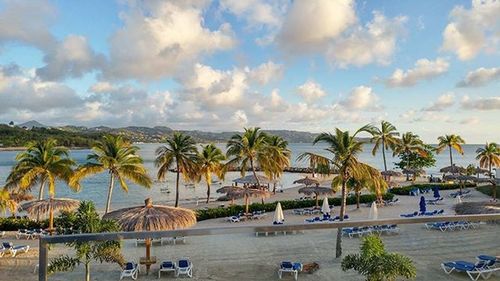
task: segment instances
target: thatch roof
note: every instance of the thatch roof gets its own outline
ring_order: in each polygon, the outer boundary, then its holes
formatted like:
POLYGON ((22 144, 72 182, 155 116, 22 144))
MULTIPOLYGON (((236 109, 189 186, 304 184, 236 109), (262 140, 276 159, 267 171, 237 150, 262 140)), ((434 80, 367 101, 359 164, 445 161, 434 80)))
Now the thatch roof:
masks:
POLYGON ((236 189, 240 188, 241 187, 233 186, 224 186, 216 190, 217 194, 218 193, 224 194, 236 189))
POLYGON ((443 179, 447 181, 450 180, 467 181, 476 181, 477 179, 476 177, 472 176, 464 175, 460 175, 460 174, 458 175, 447 175, 443 176, 443 179))
POLYGON ((305 178, 300 179, 293 182, 293 184, 304 184, 306 186, 314 185, 319 184, 319 181, 315 179, 311 178, 310 179, 307 175, 305 178))
POLYGON ((396 171, 390 170, 386 171, 381 171, 381 175, 383 176, 387 176, 391 177, 396 176, 402 176, 402 173, 396 171))
POLYGON ((327 187, 315 186, 307 186, 299 189, 298 192, 301 193, 308 195, 314 194, 321 195, 333 195, 334 193, 334 192, 331 188, 327 187))
POLYGON ((25 201, 29 201, 34 199, 33 195, 28 193, 23 192, 17 193, 11 193, 10 196, 11 199, 18 203, 25 201))
POLYGON ((453 166, 447 166, 440 169, 440 172, 443 173, 465 173, 466 171, 466 169, 460 166, 453 164, 453 166))
MULTIPOLYGON (((252 174, 244 177, 243 177, 233 180, 233 182, 238 183, 245 184, 256 185, 257 183, 256 177, 252 174)), ((259 180, 260 184, 269 184, 277 182, 261 175, 257 175, 257 177, 259 180)))
POLYGON ((237 199, 242 198, 246 196, 248 197, 261 198, 269 198, 270 196, 270 192, 261 189, 249 188, 238 187, 234 189, 229 191, 226 196, 230 199, 237 199))
POLYGON ((24 203, 19 207, 19 211, 24 211, 28 213, 28 215, 33 216, 48 214, 50 209, 51 205, 54 211, 70 211, 78 208, 80 202, 77 200, 66 198, 48 198, 48 199, 29 201, 31 202, 24 203))
POLYGON ((500 213, 500 203, 486 202, 462 202, 462 203, 455 205, 455 211, 458 215, 481 214, 489 214, 500 213))
POLYGON ((145 205, 126 208, 121 209, 108 213, 103 216, 104 219, 112 219, 117 220, 118 223, 124 231, 149 231, 172 230, 190 227, 196 224, 196 216, 194 211, 183 208, 158 205, 153 205, 152 200, 149 198, 145 200, 145 205))
POLYGON ((476 167, 474 171, 475 174, 484 174, 489 173, 489 171, 485 169, 479 168, 481 167, 476 167))
POLYGON ((425 174, 425 171, 422 169, 403 169, 402 173, 405 174, 416 174, 421 175, 425 174))

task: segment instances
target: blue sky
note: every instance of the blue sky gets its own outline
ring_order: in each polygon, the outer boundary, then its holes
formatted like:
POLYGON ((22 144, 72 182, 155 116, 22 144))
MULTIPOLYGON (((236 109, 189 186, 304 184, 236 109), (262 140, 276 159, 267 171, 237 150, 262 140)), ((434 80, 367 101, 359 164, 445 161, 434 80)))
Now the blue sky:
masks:
POLYGON ((367 123, 389 120, 401 131, 414 131, 429 143, 444 133, 459 133, 471 144, 498 140, 498 122, 500 115, 500 1, 365 1, 331 0, 288 1, 240 0, 145 1, 133 0, 103 1, 24 1, 0 0, 0 122, 36 120, 50 125, 167 126, 177 129, 194 129, 220 131, 239 129, 250 126, 260 126, 267 129, 291 129, 318 132, 331 130, 336 127, 353 130, 367 123))

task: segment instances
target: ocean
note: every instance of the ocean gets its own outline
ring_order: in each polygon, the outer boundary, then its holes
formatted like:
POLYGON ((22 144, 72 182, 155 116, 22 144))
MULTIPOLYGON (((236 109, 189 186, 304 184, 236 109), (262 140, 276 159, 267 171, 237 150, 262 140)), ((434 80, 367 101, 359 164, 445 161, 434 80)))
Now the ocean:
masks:
MULTIPOLYGON (((151 189, 146 189, 129 183, 129 192, 125 192, 116 184, 113 192, 112 209, 142 204, 145 197, 151 197, 156 203, 171 204, 175 199, 175 173, 170 173, 166 182, 155 182, 151 189), (162 192, 162 189, 169 189, 170 193, 162 192)), ((74 198, 80 200, 90 200, 94 201, 98 209, 103 209, 105 205, 109 178, 107 173, 103 173, 88 178, 82 181, 82 190, 77 193, 73 192, 63 183, 58 183, 56 187, 56 196, 74 198)), ((324 145, 314 145, 303 143, 293 143, 288 146, 292 152, 292 166, 301 167, 307 167, 308 163, 296 161, 297 156, 304 152, 312 152, 325 155, 324 145)), ((202 181, 194 186, 185 186, 181 176, 180 196, 181 200, 193 199, 206 197, 206 185, 202 181)), ((155 150, 161 144, 138 144, 145 165, 153 179, 157 172, 154 166, 155 150)), ((15 162, 16 151, 0 151, 0 182, 4 182, 15 162)), ((467 144, 463 146, 464 150, 464 156, 454 152, 454 163, 463 166, 470 164, 477 164, 475 151, 480 145, 467 144)), ((382 170, 383 162, 380 152, 375 156, 371 155, 372 144, 365 144, 364 150, 360 155, 360 160, 382 170)), ((436 166, 427 170, 427 174, 437 174, 440 168, 449 165, 449 155, 447 151, 436 155, 436 166)), ((285 173, 278 184, 278 188, 288 188, 294 186, 292 181, 304 177, 300 174, 285 173)), ((71 157, 79 163, 84 163, 90 150, 71 150, 71 157)), ((240 177, 239 172, 229 172, 222 185, 231 185, 233 179, 240 177)), ((386 155, 389 170, 394 168, 394 162, 399 162, 397 158, 392 158, 392 152, 386 155)), ((221 185, 213 184, 212 189, 212 198, 220 196, 214 192, 221 185)), ((225 144, 217 144, 221 149, 225 150, 225 144)), ((34 195, 37 196, 39 190, 33 189, 34 195)))

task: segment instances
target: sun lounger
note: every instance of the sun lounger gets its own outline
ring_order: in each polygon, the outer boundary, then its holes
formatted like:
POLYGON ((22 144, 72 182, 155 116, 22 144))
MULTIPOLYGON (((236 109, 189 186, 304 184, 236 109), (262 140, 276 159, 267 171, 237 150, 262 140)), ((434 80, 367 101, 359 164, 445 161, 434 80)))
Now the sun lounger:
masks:
POLYGON ((418 216, 419 212, 413 212, 415 213, 406 214, 402 214, 399 216, 409 218, 413 217, 418 216))
POLYGON ((158 278, 160 278, 162 272, 168 273, 169 272, 176 272, 176 263, 171 261, 164 261, 160 264, 160 268, 158 272, 158 278))
POLYGON ((176 277, 178 277, 180 275, 186 275, 191 278, 193 275, 193 266, 189 258, 182 258, 178 261, 176 271, 176 277))
POLYGON ((445 199, 442 197, 439 198, 433 199, 428 199, 427 198, 426 203, 432 205, 436 205, 445 199))
POLYGON ((384 203, 386 205, 393 205, 399 201, 399 198, 395 198, 397 199, 385 200, 384 203))
POLYGON ((18 252, 22 252, 26 253, 29 251, 30 247, 29 245, 22 245, 14 246, 13 243, 9 242, 3 242, 2 245, 2 257, 4 254, 8 254, 10 253, 12 257, 15 257, 18 252))
POLYGON ((125 264, 120 276, 120 280, 122 280, 124 278, 129 277, 133 279, 134 280, 136 280, 140 271, 138 264, 136 262, 130 261, 125 264))
POLYGON ((479 260, 476 264, 464 261, 460 261, 448 262, 442 263, 441 266, 445 273, 449 275, 453 272, 463 272, 467 273, 470 278, 475 281, 479 279, 485 272, 485 278, 487 274, 489 278, 493 272, 488 266, 488 262, 483 261, 479 260))
POLYGON ((279 266, 278 273, 279 280, 280 279, 282 279, 282 274, 285 273, 290 273, 294 276, 294 280, 297 280, 298 278, 298 273, 302 271, 303 267, 303 265, 302 264, 298 262, 282 261, 279 266))
POLYGON ((16 234, 16 238, 19 239, 24 239, 28 240, 32 238, 32 236, 33 232, 26 229, 19 229, 17 233, 16 234))

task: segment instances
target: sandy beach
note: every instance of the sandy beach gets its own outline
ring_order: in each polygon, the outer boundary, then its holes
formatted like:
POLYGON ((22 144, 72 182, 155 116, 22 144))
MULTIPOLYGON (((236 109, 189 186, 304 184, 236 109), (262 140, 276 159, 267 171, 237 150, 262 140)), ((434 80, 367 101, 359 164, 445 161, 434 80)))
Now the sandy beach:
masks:
MULTIPOLYGON (((249 234, 189 237, 185 244, 152 246, 152 254, 159 260, 174 260, 188 256, 194 264, 194 280, 277 280, 277 264, 282 260, 290 260, 304 262, 318 262, 321 268, 313 274, 299 274, 299 280, 360 280, 360 276, 353 272, 342 272, 340 268, 340 259, 334 259, 335 239, 336 230, 322 230, 320 231, 306 231, 302 234, 259 237, 249 234)), ((417 280, 469 280, 465 274, 445 275, 438 264, 444 261, 459 259, 473 261, 478 254, 500 255, 500 246, 498 239, 500 224, 482 224, 479 229, 444 232, 428 230, 420 223, 419 225, 401 225, 399 234, 381 236, 388 250, 398 252, 410 256, 417 267, 417 280)), ((1 240, 10 240, 16 244, 29 244, 32 248, 28 254, 22 254, 15 258, 7 257, 0 258, 0 280, 37 280, 37 275, 32 273, 38 261, 37 241, 16 240, 13 231, 1 240)), ((379 218, 396 218, 402 213, 412 212, 418 209, 418 197, 398 196, 399 201, 396 205, 379 208, 379 218)), ((116 264, 95 264, 92 271, 92 280, 109 280, 118 279, 120 270, 116 264)), ((122 241, 124 256, 131 261, 144 255, 144 246, 135 247, 135 241, 122 241)), ((442 195, 445 199, 442 205, 428 206, 429 210, 444 209, 446 215, 453 215, 454 199, 448 195, 453 191, 442 191, 442 195)), ((81 265, 73 272, 58 273, 50 276, 49 280, 78 280, 84 277, 81 265)), ((352 220, 367 220, 369 209, 366 205, 356 211, 355 206, 348 206, 348 213, 352 220)), ((358 252, 360 238, 343 238, 344 254, 358 252)), ((195 227, 214 227, 232 225, 223 219, 214 219, 200 222, 195 227)), ((291 210, 286 210, 285 215, 286 223, 301 223, 307 216, 293 215, 291 210)), ((49 258, 71 252, 61 245, 51 247, 49 258)), ((272 212, 264 219, 238 223, 237 225, 262 224, 271 224, 272 212)), ((158 265, 154 265, 149 276, 141 273, 138 280, 156 280, 158 265)), ((473 190, 472 195, 467 201, 488 201, 486 196, 473 190)), ((292 276, 285 276, 283 280, 293 280, 292 276)), ((338 215, 338 208, 334 208, 333 213, 338 215)), ((172 273, 163 278, 173 278, 172 273)), ((282 196, 288 196, 286 191, 282 196)))

